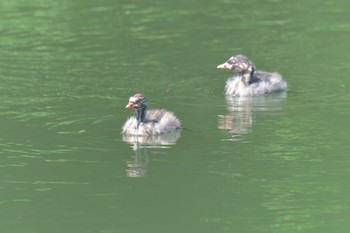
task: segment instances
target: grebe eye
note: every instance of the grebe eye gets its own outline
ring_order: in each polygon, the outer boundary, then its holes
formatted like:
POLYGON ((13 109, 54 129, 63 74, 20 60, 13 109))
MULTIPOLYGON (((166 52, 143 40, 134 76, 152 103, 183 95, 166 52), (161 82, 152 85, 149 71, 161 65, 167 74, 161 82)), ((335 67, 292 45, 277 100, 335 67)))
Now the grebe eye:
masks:
POLYGON ((227 63, 231 65, 236 64, 236 61, 234 60, 228 60, 227 63))

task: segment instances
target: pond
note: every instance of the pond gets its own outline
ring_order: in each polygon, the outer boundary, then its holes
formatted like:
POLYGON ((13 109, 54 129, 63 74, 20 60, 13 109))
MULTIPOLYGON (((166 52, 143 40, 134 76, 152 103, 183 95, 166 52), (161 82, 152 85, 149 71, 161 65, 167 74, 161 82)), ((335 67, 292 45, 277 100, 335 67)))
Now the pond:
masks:
POLYGON ((106 0, 96 1, 47 0, 15 1, 0 2, 0 60, 0 175, 0 228, 7 233, 80 233, 158 233, 162 232, 203 233, 223 232, 252 233, 288 232, 346 233, 350 230, 349 193, 350 163, 349 126, 350 108, 348 102, 350 95, 349 63, 350 2, 344 0, 330 1, 298 1, 288 2, 279 0, 217 1, 143 1, 139 0, 123 1, 106 0), (245 54, 253 61, 258 69, 279 72, 288 83, 288 93, 252 98, 237 98, 224 96, 224 83, 233 73, 215 68, 234 54, 245 54), (181 120, 182 130, 178 133, 147 139, 136 137, 127 138, 121 135, 122 124, 135 113, 125 107, 130 96, 139 92, 147 96, 149 108, 163 108, 173 112, 181 120))

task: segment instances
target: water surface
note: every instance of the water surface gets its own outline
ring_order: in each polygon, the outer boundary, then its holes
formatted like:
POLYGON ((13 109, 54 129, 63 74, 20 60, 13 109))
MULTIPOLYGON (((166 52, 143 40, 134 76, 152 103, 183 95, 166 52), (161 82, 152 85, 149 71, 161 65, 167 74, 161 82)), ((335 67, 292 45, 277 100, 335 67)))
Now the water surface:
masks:
POLYGON ((348 142, 350 109, 348 105, 349 93, 349 44, 350 18, 348 1, 300 1, 288 2, 276 0, 258 1, 146 1, 50 1, 34 0, 30 1, 9 1, 0 3, 0 80, 0 175, 0 227, 6 233, 83 232, 110 233, 115 232, 145 233, 164 232, 234 232, 241 233, 290 232, 349 233, 349 148, 348 142), (288 83, 289 93, 257 98, 226 98, 223 93, 225 80, 232 75, 229 71, 216 70, 216 66, 237 52, 245 54, 254 61, 258 69, 280 72, 288 83), (150 108, 165 108, 176 113, 184 128, 179 134, 146 140, 123 138, 120 133, 123 122, 134 113, 124 108, 129 96, 141 91, 148 99, 150 108))

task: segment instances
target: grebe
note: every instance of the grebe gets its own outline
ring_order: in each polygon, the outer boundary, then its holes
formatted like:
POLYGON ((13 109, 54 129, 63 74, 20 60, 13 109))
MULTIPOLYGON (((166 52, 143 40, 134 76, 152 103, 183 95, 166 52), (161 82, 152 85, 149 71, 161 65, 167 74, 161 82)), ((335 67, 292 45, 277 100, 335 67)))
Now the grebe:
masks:
POLYGON ((217 66, 218 69, 226 69, 235 71, 237 73, 226 81, 225 92, 226 95, 237 96, 259 96, 279 92, 283 92, 287 90, 287 84, 279 73, 273 72, 257 71, 253 62, 248 59, 245 55, 235 55, 230 58, 224 63, 217 66))
POLYGON ((138 93, 129 98, 129 101, 125 108, 135 109, 135 116, 129 118, 126 122, 123 127, 122 132, 125 135, 141 136, 158 135, 167 133, 175 131, 179 129, 181 125, 179 120, 173 113, 163 109, 155 109, 147 110, 147 102, 145 97, 142 94, 138 93))

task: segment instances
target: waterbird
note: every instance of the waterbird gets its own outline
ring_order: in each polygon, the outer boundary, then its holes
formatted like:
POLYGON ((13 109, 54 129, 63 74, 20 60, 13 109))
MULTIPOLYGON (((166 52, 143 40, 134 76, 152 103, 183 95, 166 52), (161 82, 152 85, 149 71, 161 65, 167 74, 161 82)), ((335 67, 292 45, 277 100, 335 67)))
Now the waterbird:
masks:
POLYGON ((158 135, 172 132, 177 130, 181 127, 180 121, 173 112, 168 111, 164 109, 153 109, 147 110, 147 100, 141 93, 137 93, 130 97, 126 108, 131 109, 135 109, 135 116, 130 117, 123 126, 122 131, 122 135, 135 136, 143 136, 158 135))
POLYGON ((258 96, 265 95, 278 92, 285 92, 287 89, 287 83, 283 80, 281 75, 276 72, 269 72, 256 70, 254 63, 245 55, 238 54, 231 57, 225 62, 217 66, 218 69, 224 69, 233 70, 236 74, 230 78, 226 81, 225 92, 226 95, 235 96, 258 96))

